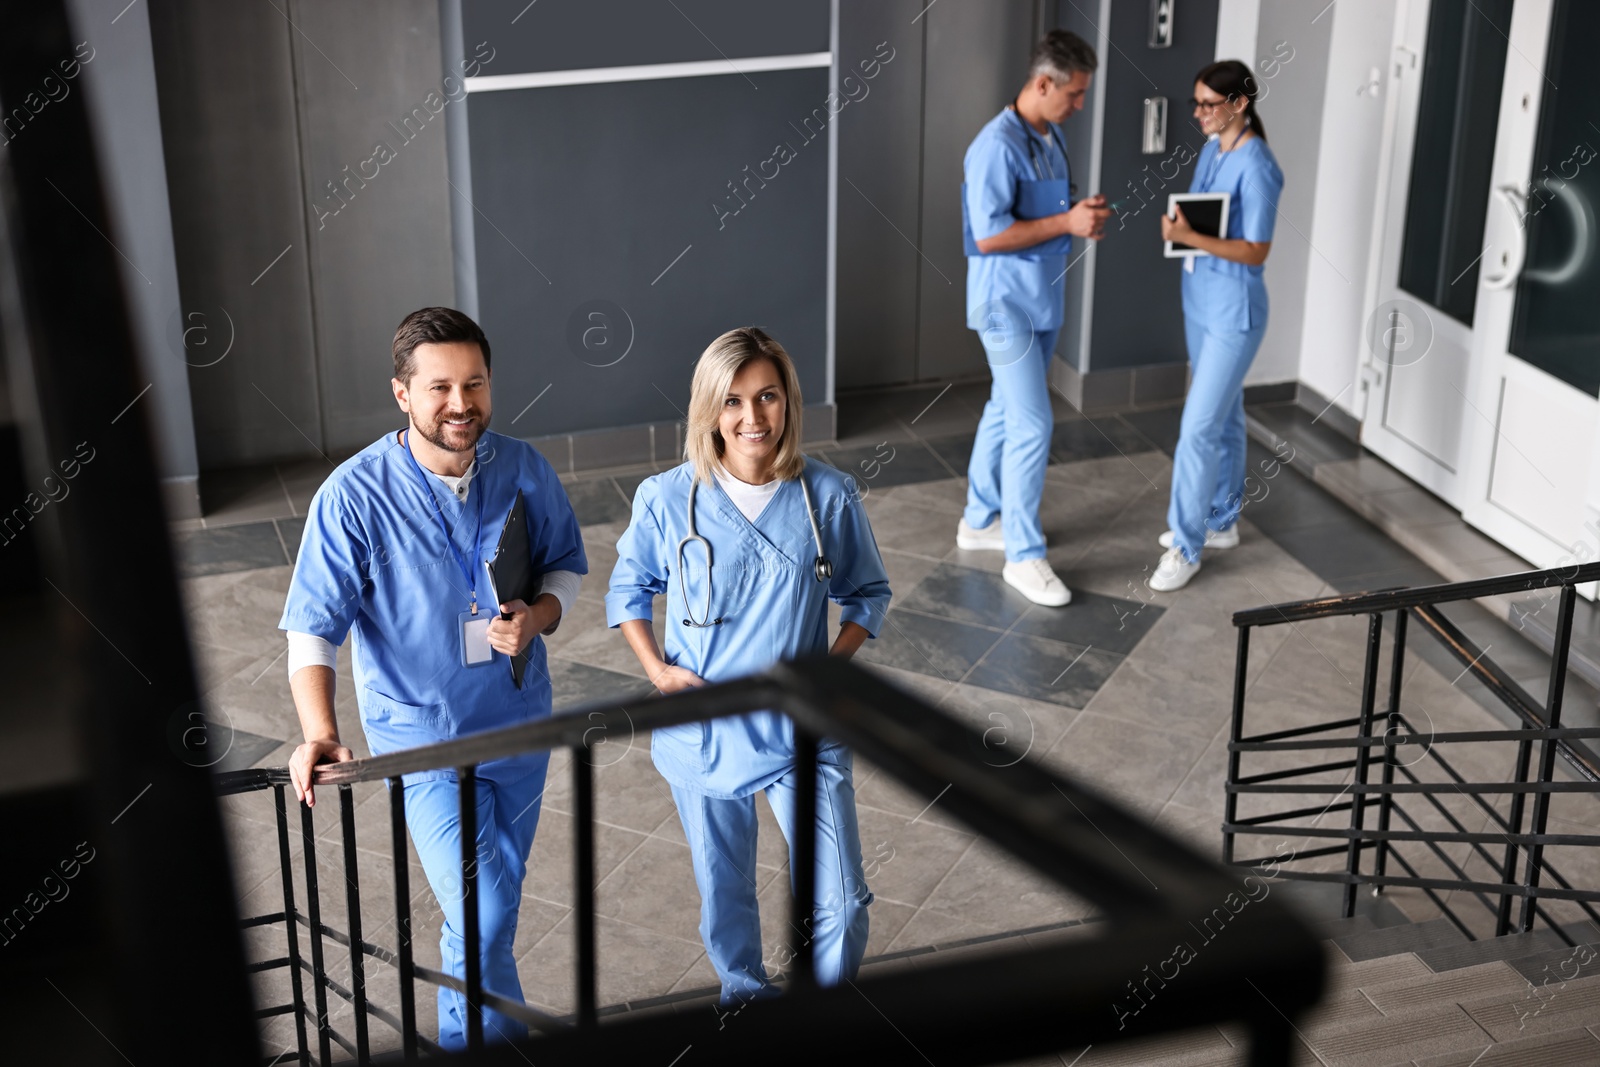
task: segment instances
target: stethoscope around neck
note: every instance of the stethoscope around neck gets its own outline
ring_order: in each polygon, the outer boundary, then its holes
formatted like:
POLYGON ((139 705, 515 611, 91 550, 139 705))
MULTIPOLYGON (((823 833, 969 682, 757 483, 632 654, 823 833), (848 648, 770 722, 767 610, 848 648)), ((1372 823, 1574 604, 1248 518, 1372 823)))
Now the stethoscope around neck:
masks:
MULTIPOLYGON (((684 599, 685 616, 682 621, 684 626, 692 628, 707 628, 722 624, 725 617, 710 618, 712 597, 712 550, 708 541, 696 532, 695 517, 695 501, 699 480, 696 476, 690 483, 687 505, 687 534, 677 545, 677 567, 684 599), (698 542, 703 548, 706 558, 706 582, 703 612, 700 620, 695 620, 689 603, 684 563, 685 548, 692 542, 698 542)), ((833 574, 833 565, 824 552, 820 530, 808 485, 802 473, 798 478, 818 554, 813 563, 813 575, 818 582, 827 582, 833 574)))
MULTIPOLYGON (((1054 179, 1053 164, 1046 155, 1042 169, 1038 146, 1038 137, 1021 114, 1014 101, 1009 108, 1024 127, 1030 160, 1037 179, 1046 180, 1047 172, 1050 179, 1054 179)), ((1068 161, 1068 176, 1070 177, 1070 158, 1065 145, 1058 135, 1054 124, 1047 123, 1050 140, 1060 151, 1064 160, 1068 161)), ((1069 196, 1074 195, 1076 191, 1075 184, 1069 187, 1069 196)))

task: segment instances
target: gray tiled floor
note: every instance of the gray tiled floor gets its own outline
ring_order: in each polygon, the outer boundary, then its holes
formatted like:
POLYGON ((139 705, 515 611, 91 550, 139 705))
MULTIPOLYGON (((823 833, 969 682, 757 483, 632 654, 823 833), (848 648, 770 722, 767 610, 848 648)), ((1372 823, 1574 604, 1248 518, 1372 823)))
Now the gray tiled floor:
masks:
MULTIPOLYGON (((1246 508, 1241 547, 1211 556, 1194 584, 1176 594, 1155 595, 1141 584, 1160 552, 1171 461, 1151 445, 1171 418, 1071 420, 1059 430, 1043 508, 1051 559, 1075 590, 1074 605, 1060 611, 1028 605, 999 580, 1000 555, 956 550, 952 533, 965 489, 947 467, 965 423, 975 425, 981 394, 961 386, 942 396, 908 397, 881 419, 841 418, 841 446, 821 454, 858 470, 887 439, 898 449, 868 482, 867 508, 897 592, 892 623, 859 659, 976 728, 996 767, 1025 757, 1101 790, 1209 855, 1217 855, 1236 634, 1228 619, 1236 609, 1330 593, 1331 582, 1267 535, 1317 526, 1293 521, 1299 508, 1321 514, 1319 492, 1291 473, 1279 474, 1272 496, 1246 508), (891 476, 913 457, 920 480, 891 476)), ((939 809, 863 762, 857 766, 858 808, 874 903, 869 957, 1081 919, 1089 906, 1038 879, 939 809)), ((606 1002, 637 1001, 714 984, 696 933, 697 904, 682 832, 643 736, 608 738, 597 780, 601 993, 606 1002)), ((286 511, 181 543, 191 630, 211 715, 240 732, 265 765, 281 765, 298 735, 276 627, 288 581, 293 511, 286 511)), ((582 508, 592 573, 578 604, 548 643, 558 708, 637 694, 645 684, 626 643, 605 627, 601 599, 632 489, 646 472, 635 468, 570 481, 582 508)), ((1361 665, 1362 623, 1343 626, 1274 627, 1255 633, 1248 677, 1252 729, 1264 730, 1347 713, 1361 665)), ((565 756, 556 754, 527 884, 518 946, 528 1000, 554 1011, 571 1010, 571 814, 565 756)), ((269 796, 255 794, 225 804, 238 859, 238 885, 263 911, 272 907, 276 851, 269 796)), ((1440 720, 1486 727, 1492 722, 1464 688, 1419 658, 1410 665, 1407 686, 1440 720)), ((368 787, 357 808, 363 892, 381 898, 388 856, 387 813, 380 790, 368 787)), ((780 943, 787 850, 763 803, 760 892, 769 945, 780 943)), ((347 647, 340 651, 338 708, 347 741, 361 751, 347 647)), ((335 808, 319 806, 316 821, 335 858, 335 808)), ((436 964, 436 923, 418 937, 420 962, 436 964)), ((419 909, 430 903, 420 871, 411 884, 419 909)), ((288 499, 307 492, 308 476, 286 483, 288 499)), ((336 863, 324 882, 338 885, 336 863)))

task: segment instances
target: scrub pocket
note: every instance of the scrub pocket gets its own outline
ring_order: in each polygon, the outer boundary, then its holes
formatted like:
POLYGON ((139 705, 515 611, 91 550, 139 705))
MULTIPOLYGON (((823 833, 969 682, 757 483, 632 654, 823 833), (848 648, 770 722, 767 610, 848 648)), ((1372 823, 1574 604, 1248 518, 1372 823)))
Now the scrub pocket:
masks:
POLYGON ((370 748, 376 754, 452 739, 457 735, 446 704, 412 705, 401 702, 380 693, 368 686, 363 689, 359 702, 362 720, 370 748))

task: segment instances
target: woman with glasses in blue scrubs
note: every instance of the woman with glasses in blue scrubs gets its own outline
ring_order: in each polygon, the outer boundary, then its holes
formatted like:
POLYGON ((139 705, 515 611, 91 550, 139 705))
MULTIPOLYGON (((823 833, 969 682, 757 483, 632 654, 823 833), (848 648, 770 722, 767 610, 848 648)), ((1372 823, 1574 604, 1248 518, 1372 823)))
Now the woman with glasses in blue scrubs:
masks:
MULTIPOLYGON (((702 354, 695 369, 687 420, 687 462, 641 483, 635 495, 631 523, 622 536, 606 602, 608 623, 620 629, 653 683, 663 694, 756 673, 784 660, 826 652, 849 657, 881 626, 891 596, 887 577, 855 482, 800 451, 802 400, 795 368, 782 346, 759 329, 742 328, 722 335, 702 354), (666 596, 665 655, 652 628, 653 599, 666 596), (841 605, 839 634, 828 642, 828 601, 841 605)), ((700 931, 727 1005, 772 994, 763 962, 756 882, 756 792, 764 792, 794 853, 796 788, 794 723, 779 713, 761 712, 656 730, 652 737, 652 760, 668 782, 686 834, 702 905, 700 931)), ((871 895, 864 882, 849 750, 823 738, 817 755, 816 906, 812 931, 817 980, 827 986, 854 977, 865 951, 871 895)))
POLYGON ((1242 386, 1267 325, 1268 301, 1262 270, 1271 245, 1284 177, 1270 148, 1255 104, 1259 83, 1244 63, 1230 59, 1206 66, 1196 75, 1193 116, 1209 139, 1197 161, 1190 193, 1229 193, 1227 233, 1219 238, 1195 232, 1181 212, 1161 220, 1162 238, 1192 246, 1205 254, 1184 260, 1182 295, 1191 378, 1175 453, 1167 532, 1159 540, 1165 551, 1147 585, 1163 593, 1184 587, 1199 570, 1203 548, 1223 549, 1238 544, 1237 520, 1242 502, 1247 444, 1242 386))

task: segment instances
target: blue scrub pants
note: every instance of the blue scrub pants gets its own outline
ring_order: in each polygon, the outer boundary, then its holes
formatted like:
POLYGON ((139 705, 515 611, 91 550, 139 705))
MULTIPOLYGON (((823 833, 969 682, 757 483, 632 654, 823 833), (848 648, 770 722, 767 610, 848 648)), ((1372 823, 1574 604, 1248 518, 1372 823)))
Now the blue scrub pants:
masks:
POLYGON ((997 514, 1001 517, 1006 559, 1012 563, 1046 556, 1046 545, 1039 514, 1054 420, 1049 393, 1048 368, 1059 330, 1035 332, 1032 344, 1020 358, 1015 354, 1015 342, 1003 337, 1004 348, 992 348, 988 336, 980 331, 992 377, 991 396, 982 413, 970 459, 968 500, 964 515, 967 524, 978 529, 988 526, 997 514))
MULTIPOLYGON (((548 762, 547 754, 533 771, 511 781, 497 781, 486 768, 479 771, 476 805, 480 955, 483 988, 514 1000, 523 1000, 513 948, 528 857, 541 809, 548 762)), ((405 785, 405 816, 414 846, 445 919, 440 941, 441 971, 464 979, 463 896, 458 780, 451 778, 405 785)), ((467 1006, 464 995, 443 987, 438 990, 439 1045, 450 1051, 466 1048, 467 1006)), ((485 1009, 483 1033, 488 1044, 527 1037, 527 1026, 492 1009, 485 1009)))
POLYGON ((1231 529, 1239 517, 1245 475, 1247 437, 1243 403, 1243 381, 1265 333, 1265 322, 1246 331, 1213 329, 1186 315, 1186 338, 1192 377, 1181 419, 1179 441, 1175 451, 1168 523, 1188 562, 1199 561, 1207 530, 1231 529))
MULTIPOLYGON (((762 958, 762 940, 755 881, 757 829, 756 796, 724 800, 674 786, 671 790, 690 846, 694 872, 702 903, 700 931, 709 958, 720 979, 722 1005, 774 995, 762 958)), ((864 881, 850 755, 845 749, 818 753, 816 904, 813 925, 816 980, 828 987, 855 977, 865 952, 869 927, 868 906, 873 898, 864 881)), ((796 773, 792 770, 764 790, 791 850, 791 871, 795 836, 796 773)))

